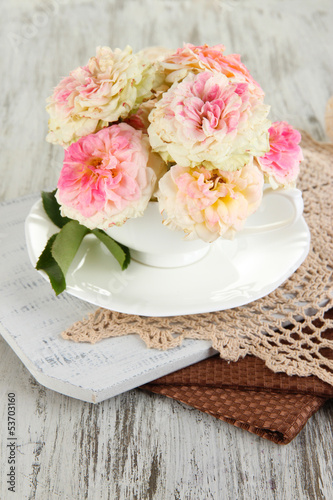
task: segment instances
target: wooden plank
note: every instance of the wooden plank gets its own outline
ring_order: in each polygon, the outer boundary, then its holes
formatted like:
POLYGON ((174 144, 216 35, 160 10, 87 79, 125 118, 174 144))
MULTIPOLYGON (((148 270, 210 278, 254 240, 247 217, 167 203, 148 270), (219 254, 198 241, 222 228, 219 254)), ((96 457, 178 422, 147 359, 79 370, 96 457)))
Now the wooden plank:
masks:
MULTIPOLYGON (((134 390, 95 406, 66 397, 46 389, 36 383, 6 343, 0 340, 0 398, 1 442, 0 499, 15 498, 6 488, 7 424, 6 394, 13 391, 17 397, 17 499, 107 499, 181 499, 257 499, 261 500, 328 499, 333 497, 332 478, 332 402, 320 410, 290 445, 279 447, 169 399, 134 390)), ((2 113, 1 130, 0 200, 7 200, 56 185, 63 154, 62 149, 43 142, 47 129, 47 116, 44 110, 44 101, 60 78, 76 66, 84 64, 98 44, 123 47, 128 43, 136 50, 149 45, 180 46, 184 40, 199 44, 225 43, 227 53, 238 52, 266 92, 266 101, 272 105, 272 118, 285 120, 308 131, 317 139, 324 138, 323 118, 326 101, 332 93, 331 52, 332 3, 327 0, 295 2, 235 0, 100 0, 62 0, 34 1, 15 0, 3 4, 0 22, 3 47, 0 62, 2 81, 0 108, 2 113)))

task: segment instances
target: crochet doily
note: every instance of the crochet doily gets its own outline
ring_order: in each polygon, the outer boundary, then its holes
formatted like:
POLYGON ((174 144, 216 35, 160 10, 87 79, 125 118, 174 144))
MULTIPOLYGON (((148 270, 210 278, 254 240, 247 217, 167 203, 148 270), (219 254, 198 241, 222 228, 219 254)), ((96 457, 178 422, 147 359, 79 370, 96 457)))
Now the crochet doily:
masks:
POLYGON ((153 318, 119 313, 104 309, 99 309, 87 318, 74 324, 62 334, 63 338, 79 342, 89 342, 94 343, 104 338, 134 334, 138 334, 149 348, 162 349, 169 349, 180 345, 185 338, 210 340, 213 346, 224 360, 236 361, 250 353, 265 361, 266 365, 275 372, 284 372, 290 375, 308 376, 314 375, 333 385, 333 338, 326 330, 333 327, 333 316, 329 311, 333 306, 332 281, 332 257, 333 253, 332 234, 333 194, 331 181, 333 169, 333 145, 314 141, 308 134, 302 133, 302 146, 304 157, 298 187, 303 191, 304 205, 304 216, 311 232, 311 247, 308 257, 295 273, 282 285, 269 295, 245 306, 219 312, 163 318, 153 318))

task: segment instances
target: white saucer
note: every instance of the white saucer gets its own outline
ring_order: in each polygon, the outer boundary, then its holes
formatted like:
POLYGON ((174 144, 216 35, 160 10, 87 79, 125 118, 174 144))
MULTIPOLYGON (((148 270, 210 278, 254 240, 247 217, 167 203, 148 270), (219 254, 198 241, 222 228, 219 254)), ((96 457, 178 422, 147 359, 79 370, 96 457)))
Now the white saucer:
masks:
MULTIPOLYGON (((239 235, 234 241, 218 240, 203 259, 186 267, 166 269, 151 267, 132 261, 128 269, 122 272, 114 258, 94 236, 88 235, 84 240, 66 276, 67 289, 68 293, 93 304, 120 312, 148 316, 169 316, 202 313, 232 308, 247 304, 268 294, 282 284, 304 261, 309 251, 310 235, 307 225, 302 216, 293 226, 253 236, 239 235)), ((49 237, 59 230, 46 216, 40 199, 32 208, 26 220, 26 240, 30 259, 34 267, 49 237)), ((48 279, 45 273, 40 273, 48 279)))

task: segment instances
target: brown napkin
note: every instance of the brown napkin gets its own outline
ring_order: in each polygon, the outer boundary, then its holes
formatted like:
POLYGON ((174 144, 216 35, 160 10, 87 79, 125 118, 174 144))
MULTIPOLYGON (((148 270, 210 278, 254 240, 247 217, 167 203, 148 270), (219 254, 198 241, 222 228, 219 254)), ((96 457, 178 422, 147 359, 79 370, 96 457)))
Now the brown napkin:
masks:
POLYGON ((275 373, 268 369, 260 359, 251 356, 247 356, 237 362, 228 362, 215 356, 208 359, 158 379, 140 388, 178 400, 222 420, 279 444, 288 444, 301 430, 312 415, 329 399, 333 397, 333 387, 314 376, 307 377, 289 376, 283 373, 275 373))
MULTIPOLYGON (((289 376, 284 373, 275 373, 266 367, 264 361, 252 356, 248 356, 236 362, 228 362, 217 356, 208 359, 158 379, 140 388, 178 400, 222 420, 279 444, 288 444, 301 430, 312 415, 328 400, 333 397, 333 387, 314 376, 307 377, 289 376)), ((333 340, 333 328, 325 331, 325 337, 333 340)))

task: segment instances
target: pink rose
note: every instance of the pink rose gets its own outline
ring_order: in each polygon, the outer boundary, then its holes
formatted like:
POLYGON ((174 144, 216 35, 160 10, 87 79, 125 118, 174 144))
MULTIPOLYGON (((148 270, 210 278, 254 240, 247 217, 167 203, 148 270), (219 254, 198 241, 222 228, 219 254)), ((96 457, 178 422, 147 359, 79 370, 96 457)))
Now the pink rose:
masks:
POLYGON ((201 166, 194 168, 174 166, 163 176, 159 183, 159 190, 157 195, 160 209, 165 217, 165 224, 175 230, 184 230, 189 239, 199 238, 210 243, 220 236, 232 238, 236 231, 240 230, 248 216, 255 212, 262 201, 263 174, 252 161, 247 165, 237 172, 226 172, 218 169, 208 170, 201 166))
POLYGON ((155 71, 150 63, 143 55, 133 54, 131 47, 127 46, 124 50, 117 49, 113 51, 108 47, 97 47, 96 56, 89 59, 88 64, 73 71, 57 85, 52 96, 48 100, 47 110, 50 116, 47 140, 53 143, 60 144, 66 147, 81 137, 97 131, 120 118, 126 118, 130 112, 136 109, 143 100, 151 96, 151 89, 153 85, 155 71))
POLYGON ((165 161, 174 162, 184 167, 204 164, 208 168, 219 168, 223 170, 236 170, 247 164, 253 155, 260 156, 268 150, 268 130, 270 123, 266 118, 269 108, 260 101, 252 102, 247 83, 241 83, 230 81, 225 75, 206 71, 196 75, 189 73, 181 83, 175 83, 157 102, 149 117, 150 124, 148 132, 152 149, 160 154, 165 161))
POLYGON ((273 188, 277 188, 281 186, 286 187, 290 187, 294 186, 300 170, 300 163, 303 159, 301 148, 297 145, 301 142, 301 136, 299 132, 291 127, 287 122, 275 122, 269 129, 269 136, 270 150, 263 156, 257 158, 259 164, 265 175, 265 178, 269 181, 273 188))
POLYGON ((58 183, 57 199, 61 206, 62 215, 78 220, 82 224, 91 229, 98 228, 105 229, 115 224, 120 225, 131 217, 137 217, 142 215, 154 191, 156 180, 156 176, 152 168, 147 166, 150 150, 148 138, 127 124, 123 123, 105 128, 94 134, 89 135, 80 139, 66 150, 63 168, 58 183))
POLYGON ((189 72, 195 73, 209 71, 223 74, 230 79, 240 82, 244 82, 248 84, 250 93, 254 95, 256 99, 262 99, 264 94, 258 83, 254 80, 246 66, 242 63, 239 54, 223 55, 225 48, 223 45, 210 46, 206 45, 200 46, 195 46, 191 44, 185 44, 183 48, 179 48, 174 54, 168 56, 162 61, 160 65, 165 75, 166 82, 172 83, 181 81, 189 72))

